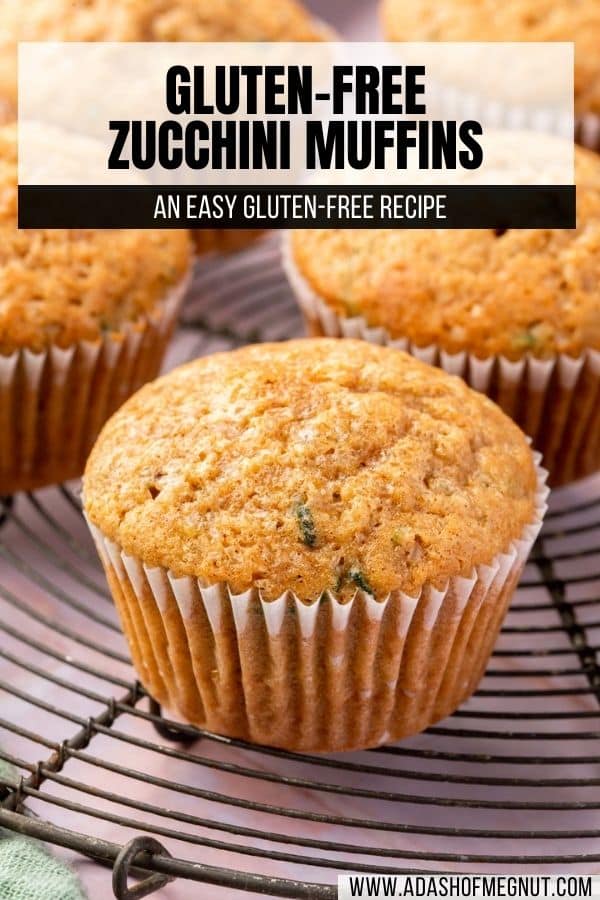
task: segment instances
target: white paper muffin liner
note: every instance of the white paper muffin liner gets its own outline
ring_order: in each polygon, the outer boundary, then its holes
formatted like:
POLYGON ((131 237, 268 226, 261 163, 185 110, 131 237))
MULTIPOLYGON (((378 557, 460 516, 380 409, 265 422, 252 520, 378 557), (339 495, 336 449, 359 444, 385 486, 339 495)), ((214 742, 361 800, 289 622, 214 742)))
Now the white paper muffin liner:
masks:
POLYGON ((453 577, 442 590, 426 584, 415 598, 396 590, 380 601, 360 590, 346 603, 330 591, 314 602, 305 604, 291 590, 268 602, 256 588, 235 596, 227 583, 208 585, 193 577, 181 577, 129 555, 89 522, 140 680, 153 698, 188 721, 220 734, 293 750, 320 752, 359 749, 389 743, 422 730, 453 712, 474 691, 485 669, 509 603, 543 519, 548 493, 539 454, 533 454, 538 476, 534 515, 519 539, 485 565, 476 566, 468 577, 453 577))
POLYGON ((557 135, 572 139, 573 118, 571 114, 555 107, 534 102, 528 104, 507 98, 503 99, 495 96, 490 99, 479 93, 448 83, 436 82, 430 86, 431 105, 438 113, 450 119, 462 120, 473 119, 484 122, 486 127, 512 131, 524 130, 557 135))
POLYGON ((97 341, 81 341, 65 349, 55 346, 38 353, 25 349, 0 357, 0 494, 10 494, 81 476, 89 452, 103 424, 127 398, 159 372, 166 348, 176 323, 179 307, 189 284, 189 274, 157 307, 153 314, 127 326, 118 334, 108 333, 97 341))
MULTIPOLYGON (((477 120, 484 119, 488 126, 508 130, 530 130, 536 132, 559 135, 570 139, 571 117, 558 114, 547 108, 505 103, 496 100, 492 102, 486 101, 474 94, 468 94, 450 86, 442 86, 435 95, 435 102, 448 118, 464 119, 471 118, 477 120)), ((592 112, 576 115, 574 125, 576 142, 586 148, 600 153, 600 115, 592 112)))
POLYGON ((402 350, 429 364, 440 367, 450 374, 460 376, 474 389, 491 397, 531 438, 535 449, 541 452, 553 486, 566 484, 591 474, 600 468, 600 352, 590 349, 576 359, 562 353, 550 359, 539 360, 530 354, 515 362, 500 355, 481 359, 467 352, 450 354, 435 345, 419 347, 406 338, 395 339, 382 327, 371 327, 363 317, 341 317, 317 294, 298 269, 292 255, 290 236, 286 234, 283 243, 283 263, 286 274, 306 321, 309 332, 314 336, 360 339, 402 350))

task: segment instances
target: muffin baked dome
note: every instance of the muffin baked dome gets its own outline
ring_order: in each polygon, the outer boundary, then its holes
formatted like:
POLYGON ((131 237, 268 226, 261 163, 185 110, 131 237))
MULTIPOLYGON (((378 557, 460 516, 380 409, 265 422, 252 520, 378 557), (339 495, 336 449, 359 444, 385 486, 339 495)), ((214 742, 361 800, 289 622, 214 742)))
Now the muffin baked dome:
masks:
POLYGON ((267 0, 221 0, 216 4, 210 0, 124 0, 116 6, 109 0, 31 0, 25 5, 18 0, 3 0, 0 21, 3 35, 19 35, 20 39, 31 40, 40 39, 82 41, 228 41, 313 40, 316 34, 315 21, 296 0, 280 0, 275 4, 267 0))
POLYGON ((16 105, 17 91, 16 50, 18 41, 191 41, 315 41, 323 39, 323 27, 295 0, 221 0, 215 3, 211 0, 122 0, 117 4, 107 0, 31 0, 25 4, 20 0, 3 0, 0 7, 0 95, 16 105))
POLYGON ((101 426, 127 397, 158 374, 188 281, 192 258, 190 236, 184 231, 19 230, 17 218, 17 154, 15 125, 0 127, 0 380, 0 494, 11 494, 79 477, 101 426))
POLYGON ((387 0, 382 0, 382 14, 385 33, 390 40, 403 41, 527 41, 534 42, 557 41, 571 41, 575 43, 575 102, 577 113, 600 113, 600 58, 598 54, 600 43, 600 7, 596 0, 506 0, 500 4, 492 0, 387 0))
MULTIPOLYGON (((325 26, 312 16, 295 0, 184 0, 121 0, 116 4, 108 0, 35 0, 25 3, 20 0, 4 0, 0 5, 0 123, 16 118, 17 100, 17 45, 19 41, 62 41, 167 42, 274 41, 307 42, 324 40, 328 32, 325 26)), ((263 233, 255 230, 201 229, 192 231, 198 253, 237 251, 252 242, 263 233)))
POLYGON ((81 340, 95 341, 112 332, 120 332, 123 327, 154 316, 169 290, 180 284, 189 268, 191 255, 189 238, 185 231, 17 230, 17 160, 16 127, 9 125, 0 128, 0 354, 6 355, 24 348, 37 352, 52 346, 66 348, 81 340))
POLYGON ((515 361, 528 354, 544 360, 561 353, 576 357, 589 348, 600 350, 600 157, 577 147, 576 162, 578 201, 578 226, 576 230, 510 230, 503 232, 480 230, 325 230, 293 232, 291 247, 293 264, 312 289, 341 318, 363 317, 370 326, 383 326, 391 338, 406 338, 418 347, 434 345, 451 354, 467 351, 482 359, 498 354, 515 361))
POLYGON ((141 390, 107 423, 88 461, 84 484, 85 506, 89 521, 127 553, 179 576, 192 575, 207 585, 227 581, 235 594, 257 586, 266 599, 274 599, 290 588, 303 601, 313 601, 328 589, 347 599, 360 588, 380 599, 397 589, 415 597, 427 581, 442 587, 453 576, 466 575, 504 550, 533 518, 536 476, 530 450, 522 433, 494 404, 453 378, 404 354, 362 342, 324 339, 255 346, 194 361, 141 390))

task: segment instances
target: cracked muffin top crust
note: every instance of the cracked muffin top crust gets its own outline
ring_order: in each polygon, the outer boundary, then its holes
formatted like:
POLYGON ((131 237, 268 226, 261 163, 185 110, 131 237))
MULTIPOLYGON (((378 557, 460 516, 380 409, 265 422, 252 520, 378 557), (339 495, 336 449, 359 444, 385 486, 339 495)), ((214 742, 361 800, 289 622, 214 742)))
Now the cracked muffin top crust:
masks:
POLYGON ((315 293, 342 318, 362 316, 370 326, 383 326, 392 338, 407 338, 418 347, 435 345, 450 353, 466 351, 483 358, 499 354, 516 361, 527 354, 543 359, 562 353, 576 357, 587 349, 600 349, 600 156, 577 147, 576 160, 578 229, 574 230, 511 230, 505 231, 467 230, 300 230, 293 233, 291 247, 293 263, 315 293))
POLYGON ((308 339, 279 344, 258 345, 197 360, 143 388, 106 425, 90 457, 84 479, 85 510, 89 520, 120 547, 149 566, 162 566, 178 576, 197 576, 205 585, 227 581, 235 594, 257 586, 265 599, 275 599, 288 589, 308 603, 329 589, 348 600, 358 587, 381 599, 394 589, 416 596, 426 582, 442 588, 451 576, 471 574, 475 565, 491 562, 533 520, 537 479, 531 452, 523 434, 492 402, 468 388, 463 382, 397 351, 351 340, 308 339))
POLYGON ((191 263, 191 248, 188 234, 184 231, 17 230, 17 157, 16 126, 8 125, 0 128, 0 355, 7 355, 24 348, 38 352, 50 346, 65 348, 81 340, 95 341, 108 332, 120 332, 124 326, 153 315, 170 290, 181 282, 191 263))
POLYGON ((22 41, 125 41, 129 42, 172 41, 198 42, 245 41, 317 41, 323 39, 324 28, 295 0, 165 0, 107 0, 3 0, 0 4, 0 96, 6 100, 5 115, 10 104, 14 113, 17 97, 17 42, 22 41))
POLYGON ((573 42, 575 46, 575 104, 577 113, 600 113, 600 4, 595 0, 504 0, 500 3, 495 0, 383 0, 381 9, 385 34, 392 41, 442 41, 573 42))

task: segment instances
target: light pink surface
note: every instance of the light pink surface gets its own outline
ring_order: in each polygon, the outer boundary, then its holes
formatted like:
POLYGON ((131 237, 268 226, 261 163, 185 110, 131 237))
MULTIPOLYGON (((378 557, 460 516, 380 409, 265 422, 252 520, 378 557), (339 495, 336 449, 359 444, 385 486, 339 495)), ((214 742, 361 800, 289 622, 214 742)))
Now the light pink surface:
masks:
MULTIPOLYGON (((596 733, 599 710, 554 608, 535 609, 550 602, 545 588, 523 587, 506 622, 509 629, 535 628, 527 634, 504 632, 497 650, 537 650, 535 657, 494 657, 480 693, 456 716, 442 724, 443 732, 423 734, 400 744, 401 756, 383 751, 339 757, 344 761, 388 769, 388 774, 359 774, 309 760, 296 762, 203 740, 192 747, 200 762, 185 762, 126 744, 116 736, 120 731, 177 749, 158 737, 149 723, 127 714, 120 716, 109 736, 95 736, 86 754, 186 787, 187 794, 126 778, 79 759, 68 761, 62 775, 116 795, 118 799, 103 799, 48 781, 42 793, 84 805, 75 813, 38 799, 28 803, 39 815, 65 827, 119 843, 146 832, 150 823, 176 830, 174 835, 160 838, 174 856, 220 867, 320 883, 335 882, 335 870, 196 846, 176 839, 178 830, 206 838, 273 851, 346 861, 349 871, 356 864, 460 870, 562 871, 566 864, 521 866, 411 861, 410 854, 441 854, 556 856, 597 852, 597 839, 495 839, 444 836, 314 823, 265 812, 247 811, 223 801, 227 797, 355 819, 431 828, 565 832, 600 829, 599 809, 559 811, 474 809, 403 800, 402 796, 500 802, 600 803, 600 787, 577 785, 576 779, 598 779, 600 735, 596 733), (343 795, 230 774, 209 766, 211 759, 262 773, 393 794, 386 800, 343 795), (280 835, 273 843, 175 821, 127 808, 128 799, 226 824, 280 835), (307 849, 286 843, 286 836, 346 844, 346 852, 307 849), (93 809, 141 821, 126 828, 85 814, 93 809), (556 757, 554 764, 534 765, 507 760, 490 763, 487 757, 556 757), (391 855, 385 860, 358 851, 358 847, 387 847, 391 855), (480 780, 529 779, 527 785, 481 785, 480 780), (573 669, 575 674, 527 676, 529 670, 573 669), (220 801, 187 795, 197 789, 223 794, 220 801), (542 696, 498 696, 503 691, 542 691, 542 696), (549 734, 549 739, 519 739, 520 733, 549 734), (548 779, 567 779, 568 786, 548 786, 548 779), (459 755, 451 760, 434 757, 441 751, 459 755), (564 650, 564 655, 543 655, 548 648, 564 650), (577 736, 582 732, 595 732, 594 739, 577 736)), ((110 696, 122 696, 125 689, 110 682, 112 676, 130 682, 130 666, 106 657, 105 651, 126 653, 113 606, 102 594, 105 588, 84 523, 54 488, 37 494, 41 506, 68 532, 74 549, 25 497, 18 498, 15 520, 0 533, 9 556, 0 559, 0 584, 50 623, 41 624, 0 598, 0 622, 40 643, 40 651, 31 650, 16 638, 5 638, 1 651, 14 657, 0 658, 0 679, 67 712, 84 718, 102 713, 110 696), (99 645, 98 653, 55 631, 54 622, 99 645), (65 595, 101 620, 97 623, 66 605, 65 595), (104 673, 98 678, 80 672, 70 663, 80 661, 104 673), (68 662, 57 661, 43 652, 44 647, 70 657, 68 662), (75 692, 48 681, 48 675, 76 685, 75 692), (18 664, 23 659, 41 671, 39 676, 18 664), (99 696, 83 697, 82 689, 99 696)), ((217 331, 231 322, 231 307, 224 307, 220 297, 251 281, 257 270, 270 290, 268 309, 261 300, 263 288, 235 296, 235 327, 257 328, 266 339, 299 332, 300 322, 280 275, 276 242, 272 237, 247 255, 210 267, 185 304, 186 321, 203 315, 217 331)), ((593 550, 589 557, 557 563, 554 576, 583 579, 568 586, 568 599, 597 599, 600 591, 599 506, 580 514, 550 520, 551 532, 587 524, 590 530, 547 539, 548 554, 593 550)), ((79 726, 1 691, 0 716, 59 742, 75 734, 79 726)), ((225 341, 184 327, 171 348, 169 366, 192 354, 212 352, 230 345, 225 341)), ((93 900, 110 896, 110 872, 82 858, 60 853, 73 861, 93 900)), ((160 892, 168 900, 238 896, 230 891, 179 881, 160 892)), ((42 745, 2 732, 0 744, 18 757, 33 763, 50 755, 42 745)), ((600 478, 553 497, 555 510, 600 497, 600 478)), ((578 608, 579 621, 588 624, 588 642, 597 646, 600 633, 599 602, 578 608)), ((529 566, 524 580, 539 581, 535 567, 529 566)))

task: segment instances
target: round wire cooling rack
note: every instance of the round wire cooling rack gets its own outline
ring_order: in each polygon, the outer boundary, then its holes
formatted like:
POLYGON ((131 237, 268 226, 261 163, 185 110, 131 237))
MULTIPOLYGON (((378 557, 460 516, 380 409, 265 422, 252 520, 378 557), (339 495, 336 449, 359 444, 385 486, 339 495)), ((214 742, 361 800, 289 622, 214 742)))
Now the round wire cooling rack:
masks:
MULTIPOLYGON (((113 891, 118 898, 140 897, 157 891, 166 898, 262 895, 298 898, 334 898, 337 875, 343 872, 559 872, 600 873, 600 480, 592 480, 556 495, 483 682, 475 697, 446 721, 398 745, 362 753, 319 757, 262 748, 199 731, 166 718, 135 680, 115 612, 81 514, 77 485, 66 485, 2 500, 0 508, 0 756, 8 765, 0 769, 0 825, 112 866, 113 891)), ((202 267, 185 308, 182 326, 168 363, 256 340, 276 340, 301 333, 301 322, 282 275, 276 240, 268 239, 246 252, 202 267)))

